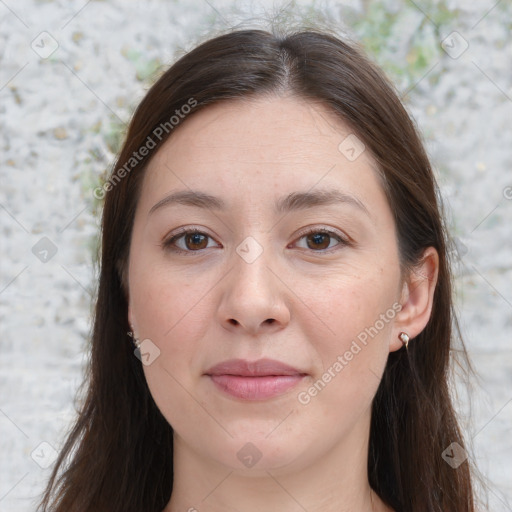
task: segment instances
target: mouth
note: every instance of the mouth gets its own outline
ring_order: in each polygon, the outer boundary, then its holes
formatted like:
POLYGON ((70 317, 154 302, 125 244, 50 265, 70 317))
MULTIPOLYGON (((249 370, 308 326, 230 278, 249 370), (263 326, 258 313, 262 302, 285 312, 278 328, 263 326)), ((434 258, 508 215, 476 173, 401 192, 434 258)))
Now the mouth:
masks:
POLYGON ((224 393, 242 400, 263 400, 283 394, 299 383, 307 374, 296 368, 272 359, 262 359, 252 362, 240 359, 234 359, 217 364, 205 372, 218 389, 224 393))

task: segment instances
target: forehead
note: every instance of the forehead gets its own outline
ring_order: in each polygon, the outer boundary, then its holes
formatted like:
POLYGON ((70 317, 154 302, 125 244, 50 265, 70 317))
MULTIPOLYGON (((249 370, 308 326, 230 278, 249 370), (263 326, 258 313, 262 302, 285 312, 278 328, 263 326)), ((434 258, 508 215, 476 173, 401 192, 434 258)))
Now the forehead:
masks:
POLYGON ((344 121, 336 117, 321 103, 292 96, 265 96, 254 98, 245 98, 217 103, 192 114, 189 119, 185 118, 180 126, 176 128, 162 149, 170 151, 178 145, 182 151, 186 145, 194 149, 198 159, 206 156, 210 149, 222 149, 223 155, 240 155, 249 150, 251 156, 272 157, 272 163, 301 153, 301 149, 312 158, 326 157, 325 148, 329 145, 336 150, 340 142, 353 132, 344 121))
POLYGON ((320 103, 291 96, 285 97, 269 96, 217 103, 200 110, 182 121, 150 162, 144 180, 142 199, 149 194, 153 200, 172 191, 191 189, 207 189, 216 195, 224 196, 238 192, 240 200, 265 194, 271 196, 274 190, 278 195, 288 192, 314 188, 337 188, 349 193, 357 193, 362 200, 374 201, 376 193, 383 198, 376 165, 368 150, 360 152, 363 147, 352 129, 320 103), (347 145, 354 144, 357 158, 353 159, 354 152, 346 153, 347 145))

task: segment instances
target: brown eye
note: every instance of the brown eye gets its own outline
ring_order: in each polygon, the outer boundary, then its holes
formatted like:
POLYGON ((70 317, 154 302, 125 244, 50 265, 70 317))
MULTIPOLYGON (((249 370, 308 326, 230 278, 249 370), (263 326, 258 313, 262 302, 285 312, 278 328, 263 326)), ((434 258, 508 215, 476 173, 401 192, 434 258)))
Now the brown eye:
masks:
POLYGON ((308 245, 308 248, 313 249, 327 249, 330 244, 331 235, 326 233, 320 232, 318 233, 311 234, 306 237, 308 245))
POLYGON ((306 246, 304 248, 316 252, 328 252, 329 249, 339 246, 343 247, 344 246, 349 245, 349 242, 333 231, 324 229, 320 229, 316 229, 307 231, 300 236, 299 240, 306 239, 306 246), (339 243, 332 244, 334 239, 339 243))
POLYGON ((203 249, 207 247, 207 239, 208 237, 200 233, 194 232, 196 233, 191 233, 184 235, 185 244, 188 248, 193 249, 203 249), (204 244, 206 240, 206 245, 204 244))
POLYGON ((198 252, 208 248, 208 241, 211 237, 197 230, 191 229, 186 229, 181 231, 163 243, 163 247, 167 250, 175 252, 188 253, 198 252))

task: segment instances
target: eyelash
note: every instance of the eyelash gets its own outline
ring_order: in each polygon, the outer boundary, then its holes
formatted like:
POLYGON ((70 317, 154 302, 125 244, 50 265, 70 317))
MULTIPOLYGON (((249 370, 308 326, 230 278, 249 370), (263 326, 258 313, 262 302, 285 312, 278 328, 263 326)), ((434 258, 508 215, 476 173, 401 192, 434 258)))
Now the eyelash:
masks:
MULTIPOLYGON (((333 248, 323 249, 322 250, 306 249, 304 250, 319 254, 326 253, 331 253, 333 250, 338 250, 345 246, 350 246, 351 242, 347 239, 341 236, 335 231, 324 228, 313 228, 301 232, 297 240, 299 240, 311 234, 322 234, 329 235, 340 243, 333 248), (338 246, 342 246, 337 249, 338 246)), ((177 253, 188 255, 195 253, 200 253, 206 249, 201 249, 196 251, 190 250, 185 250, 172 245, 176 242, 176 241, 190 234, 199 234, 204 235, 209 238, 213 238, 196 228, 184 228, 162 243, 162 247, 166 250, 177 253)))

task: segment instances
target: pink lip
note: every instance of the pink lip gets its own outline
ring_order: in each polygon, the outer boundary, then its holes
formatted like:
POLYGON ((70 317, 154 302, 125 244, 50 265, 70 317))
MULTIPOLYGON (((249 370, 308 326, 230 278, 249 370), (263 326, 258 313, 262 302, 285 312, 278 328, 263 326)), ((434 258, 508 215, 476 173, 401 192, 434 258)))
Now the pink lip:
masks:
POLYGON ((233 359, 217 364, 205 372, 219 389, 235 397, 246 400, 261 400, 281 394, 297 384, 306 374, 306 373, 278 361, 269 359, 262 359, 252 362, 240 359, 233 359))

